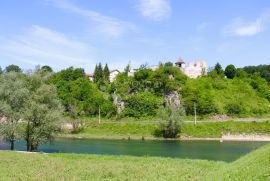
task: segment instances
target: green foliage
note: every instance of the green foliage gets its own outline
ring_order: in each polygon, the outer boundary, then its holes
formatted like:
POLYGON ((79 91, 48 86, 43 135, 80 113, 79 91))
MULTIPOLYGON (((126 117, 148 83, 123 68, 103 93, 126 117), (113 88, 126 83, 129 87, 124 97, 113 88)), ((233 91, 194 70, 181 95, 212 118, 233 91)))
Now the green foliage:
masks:
POLYGON ((220 63, 217 63, 214 68, 214 69, 218 75, 222 75, 224 72, 220 63))
POLYGON ((149 92, 142 92, 144 93, 140 93, 128 96, 128 97, 125 102, 125 108, 123 114, 124 115, 128 117, 134 117, 136 118, 150 116, 156 116, 159 107, 162 103, 162 100, 151 93, 149 92))
POLYGON ((62 114, 62 109, 59 101, 57 95, 56 88, 52 85, 48 85, 48 78, 45 74, 45 76, 39 72, 35 73, 27 76, 27 81, 30 92, 30 95, 26 103, 23 114, 23 117, 26 122, 25 127, 24 137, 27 143, 27 151, 32 151, 37 149, 38 145, 49 142, 54 138, 54 134, 60 129, 60 118, 62 114))
POLYGON ((104 116, 111 116, 115 114, 116 110, 115 106, 113 106, 111 96, 98 90, 97 85, 91 83, 85 75, 83 69, 78 69, 68 68, 57 73, 51 78, 50 82, 56 85, 57 89, 57 93, 65 109, 66 114, 70 116, 75 119, 81 116, 90 116, 98 114, 98 107, 101 106, 101 114, 104 116))
POLYGON ((195 79, 188 79, 188 80, 181 91, 184 102, 185 108, 188 115, 192 115, 194 111, 194 103, 196 103, 198 112, 200 115, 215 114, 243 115, 258 115, 265 114, 269 111, 270 105, 268 100, 269 88, 265 82, 260 83, 261 78, 257 80, 250 78, 243 79, 237 78, 233 79, 229 79, 206 77, 202 77, 195 79), (261 88, 256 88, 259 86, 261 88))
POLYGON ((250 74, 260 73, 258 74, 262 75, 260 76, 266 79, 269 84, 270 82, 270 65, 260 65, 258 66, 247 66, 243 68, 243 70, 250 74))
POLYGON ((104 81, 108 83, 110 82, 110 71, 107 64, 106 64, 104 68, 103 73, 104 81))
POLYGON ((262 78, 259 74, 260 73, 256 73, 251 76, 250 84, 253 88, 257 90, 259 95, 264 98, 266 98, 270 103, 270 88, 266 80, 262 78))
POLYGON ((181 118, 184 114, 184 110, 180 109, 182 108, 177 108, 174 106, 167 106, 163 108, 162 108, 160 112, 160 116, 162 121, 160 124, 160 128, 155 131, 155 136, 159 136, 160 134, 165 138, 176 138, 179 132, 180 134, 181 130, 181 122, 182 124, 181 118))
POLYGON ((94 72, 93 78, 95 83, 97 83, 104 80, 104 77, 103 68, 101 63, 97 64, 99 65, 96 65, 94 72))
POLYGON ((234 78, 236 74, 236 70, 235 66, 231 64, 232 65, 228 65, 225 69, 225 76, 230 79, 233 79, 234 78))
POLYGON ((12 71, 11 72, 0 75, 0 117, 6 117, 6 121, 2 122, 0 126, 0 129, 1 135, 5 140, 10 142, 11 144, 11 149, 14 149, 14 143, 20 136, 19 121, 22 117, 21 115, 22 113, 28 97, 29 96, 29 92, 26 86, 26 82, 23 75, 19 73, 12 71))
POLYGON ((23 71, 21 69, 19 66, 15 65, 11 64, 13 65, 10 65, 5 68, 5 72, 13 72, 11 71, 18 72, 18 73, 23 71))
POLYGON ((49 73, 53 72, 53 70, 50 66, 46 65, 44 66, 43 66, 39 69, 42 71, 47 72, 51 72, 49 73))
POLYGON ((3 71, 0 65, 0 76, 3 72, 3 71))

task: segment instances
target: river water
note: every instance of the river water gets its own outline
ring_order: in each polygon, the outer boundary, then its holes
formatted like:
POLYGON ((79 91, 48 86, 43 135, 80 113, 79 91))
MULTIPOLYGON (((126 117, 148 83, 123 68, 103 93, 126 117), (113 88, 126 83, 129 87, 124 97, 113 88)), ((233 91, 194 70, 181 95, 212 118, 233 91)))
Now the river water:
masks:
MULTIPOLYGON (((171 157, 176 158, 197 159, 216 160, 229 162, 233 161, 255 149, 267 143, 265 142, 229 142, 209 141, 187 141, 165 140, 157 141, 125 140, 114 140, 92 139, 56 139, 53 143, 49 144, 40 145, 38 152, 39 151, 49 153, 68 153, 91 154, 121 155, 145 156, 171 157)), ((24 141, 17 141, 15 145, 15 149, 21 151, 25 151, 26 147, 24 141)), ((0 141, 0 149, 4 150, 9 149, 9 144, 0 141)))

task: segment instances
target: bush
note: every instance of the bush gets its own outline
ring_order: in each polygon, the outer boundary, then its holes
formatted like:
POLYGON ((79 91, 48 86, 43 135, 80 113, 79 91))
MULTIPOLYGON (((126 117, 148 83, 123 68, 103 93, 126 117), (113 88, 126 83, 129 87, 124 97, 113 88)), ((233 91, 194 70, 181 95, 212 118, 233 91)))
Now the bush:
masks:
POLYGON ((157 112, 159 107, 162 102, 162 100, 158 97, 149 92, 142 92, 144 93, 140 93, 132 95, 127 98, 125 102, 125 108, 123 114, 128 117, 133 117, 137 118, 149 116, 156 116, 157 112))
POLYGON ((180 119, 181 116, 183 116, 184 112, 182 108, 177 108, 173 106, 167 106, 161 110, 160 116, 162 120, 161 124, 160 122, 160 127, 154 131, 154 136, 161 137, 159 136, 163 136, 165 138, 176 138, 177 136, 181 131, 181 125, 182 121, 180 119))

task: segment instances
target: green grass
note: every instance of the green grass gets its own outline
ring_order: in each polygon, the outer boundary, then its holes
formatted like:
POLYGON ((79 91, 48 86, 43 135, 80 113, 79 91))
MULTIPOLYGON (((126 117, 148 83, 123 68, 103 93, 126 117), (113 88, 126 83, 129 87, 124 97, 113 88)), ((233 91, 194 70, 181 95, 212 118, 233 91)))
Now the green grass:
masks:
MULTIPOLYGON (((144 139, 159 139, 153 136, 154 131, 159 127, 159 123, 145 123, 143 124, 135 122, 128 123, 104 122, 100 124, 93 122, 87 124, 81 131, 76 134, 64 134, 60 136, 69 137, 96 138, 124 139, 128 139, 129 136, 132 139, 141 139, 143 135, 144 139)), ((205 138, 207 137, 212 138, 219 138, 223 134, 229 133, 234 134, 270 134, 270 121, 264 122, 237 122, 229 121, 227 122, 213 122, 199 123, 195 125, 191 123, 187 123, 183 124, 182 128, 181 135, 194 137, 205 138)))
POLYGON ((0 178, 5 181, 12 180, 163 180, 243 180, 247 181, 252 180, 270 180, 270 144, 269 144, 245 156, 234 162, 230 163, 211 161, 196 160, 176 159, 168 158, 146 157, 118 156, 85 155, 67 154, 59 154, 21 153, 5 151, 0 151, 0 178))
POLYGON ((212 179, 210 180, 243 180, 247 181, 256 180, 265 180, 269 181, 270 179, 270 144, 268 144, 257 150, 249 154, 244 156, 236 161, 229 164, 220 168, 217 172, 210 172, 207 177, 212 179))

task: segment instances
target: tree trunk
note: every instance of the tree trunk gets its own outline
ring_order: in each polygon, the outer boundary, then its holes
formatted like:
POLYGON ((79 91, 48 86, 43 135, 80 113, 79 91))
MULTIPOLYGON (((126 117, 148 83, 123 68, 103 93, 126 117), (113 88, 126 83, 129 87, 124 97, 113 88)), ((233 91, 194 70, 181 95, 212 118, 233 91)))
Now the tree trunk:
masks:
POLYGON ((38 146, 37 144, 31 144, 30 147, 30 152, 36 151, 38 146))
POLYGON ((12 140, 10 142, 11 146, 10 144, 10 150, 14 150, 14 142, 16 141, 12 140))
POLYGON ((27 144, 27 150, 29 153, 30 149, 30 144, 31 146, 30 141, 29 139, 26 140, 27 144))

